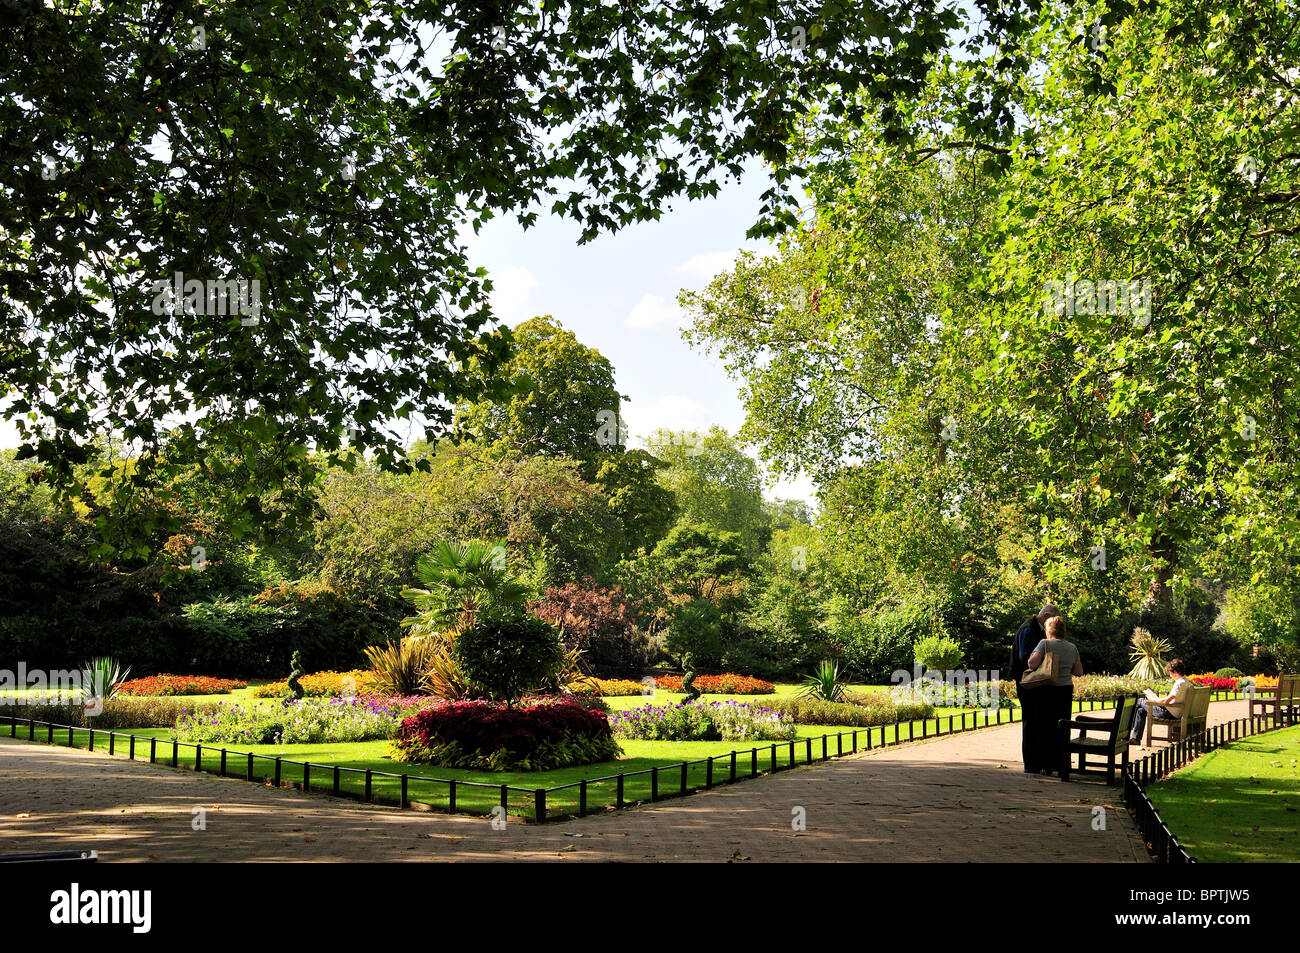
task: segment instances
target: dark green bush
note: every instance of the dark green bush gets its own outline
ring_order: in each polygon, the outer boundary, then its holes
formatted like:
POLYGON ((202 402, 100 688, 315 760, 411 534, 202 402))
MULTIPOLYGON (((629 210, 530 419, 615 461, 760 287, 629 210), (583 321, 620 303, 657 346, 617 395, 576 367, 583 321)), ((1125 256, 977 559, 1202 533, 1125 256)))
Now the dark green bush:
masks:
POLYGON ((482 688, 491 699, 513 702, 557 676, 564 662, 564 651, 556 626, 531 616, 495 617, 488 616, 459 634, 455 641, 453 653, 464 675, 471 683, 482 688))

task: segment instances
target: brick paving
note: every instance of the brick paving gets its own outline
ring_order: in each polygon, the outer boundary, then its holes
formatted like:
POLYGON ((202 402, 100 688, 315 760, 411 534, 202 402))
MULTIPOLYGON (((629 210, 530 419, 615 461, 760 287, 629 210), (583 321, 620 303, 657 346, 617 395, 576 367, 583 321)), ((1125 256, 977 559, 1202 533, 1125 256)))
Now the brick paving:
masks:
MULTIPOLYGON (((1007 725, 858 755, 638 808, 544 825, 513 823, 495 831, 487 819, 396 810, 133 762, 103 754, 0 738, 0 852, 95 848, 103 861, 415 861, 552 860, 773 862, 778 861, 1148 861, 1139 836, 1120 799, 1120 788, 1091 780, 1065 784, 1020 770, 1020 725, 1007 725), (206 810, 206 830, 193 831, 194 807, 206 810), (1105 830, 1094 830, 1094 810, 1105 808, 1105 830), (795 829, 796 809, 802 809, 805 829, 795 829)), ((1211 707, 1211 725, 1244 716, 1245 702, 1215 702, 1211 707)))

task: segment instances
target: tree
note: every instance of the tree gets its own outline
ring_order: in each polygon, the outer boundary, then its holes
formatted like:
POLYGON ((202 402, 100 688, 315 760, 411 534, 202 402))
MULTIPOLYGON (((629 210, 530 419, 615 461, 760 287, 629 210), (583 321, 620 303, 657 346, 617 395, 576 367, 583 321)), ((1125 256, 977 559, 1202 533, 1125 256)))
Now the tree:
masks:
POLYGON ((588 479, 595 475, 596 459, 612 449, 623 449, 616 423, 621 397, 615 385, 613 365, 598 351, 582 345, 576 337, 548 315, 531 319, 515 327, 509 334, 513 347, 510 358, 499 370, 513 384, 509 399, 461 405, 457 412, 457 425, 481 442, 500 445, 526 455, 564 456, 580 462, 588 479))
POLYGON ((636 449, 601 455, 594 481, 602 490, 608 510, 616 522, 620 537, 611 548, 621 557, 629 557, 652 548, 665 534, 673 523, 678 513, 675 493, 660 483, 659 475, 669 464, 643 450, 636 449))
POLYGON ((1009 95, 1022 117, 1001 140, 952 135, 965 91, 996 66, 992 61, 944 64, 930 89, 906 108, 917 138, 902 144, 869 123, 856 127, 853 150, 811 180, 817 216, 768 261, 745 260, 701 295, 683 297, 695 314, 695 340, 715 346, 746 385, 748 436, 776 471, 802 466, 827 484, 853 472, 902 554, 940 574, 973 543, 987 554, 994 528, 1012 507, 1038 528, 1033 560, 1049 587, 1074 587, 1094 601, 1128 599, 1127 580, 1144 575, 1147 606, 1169 607, 1175 572, 1190 572, 1194 555, 1225 570, 1244 557, 1263 572, 1296 535, 1295 443, 1280 422, 1300 416, 1300 393, 1283 367, 1298 336, 1294 202, 1300 165, 1283 142, 1299 107, 1278 64, 1296 59, 1296 12, 1192 14, 1180 5, 1119 6, 1103 16, 1104 42, 1084 42, 1092 29, 1069 4, 1048 4, 1026 52, 1043 73, 1013 84, 1009 95))
MULTIPOLYGON (((488 335, 490 279, 468 261, 458 233, 506 212, 531 225, 542 207, 582 222, 584 239, 659 215, 669 199, 707 197, 754 156, 773 163, 774 177, 755 232, 770 233, 794 220, 788 136, 812 100, 827 102, 832 115, 857 116, 865 107, 844 93, 864 86, 879 104, 912 95, 963 19, 938 0, 863 11, 848 3, 579 4, 342 2, 42 4, 20 0, 0 13, 0 42, 16 52, 0 85, 0 165, 10 171, 0 189, 0 298, 8 315, 0 345, 7 414, 58 486, 76 495, 75 466, 103 433, 116 433, 153 463, 131 474, 136 486, 162 478, 167 466, 204 465, 235 508, 282 483, 309 498, 307 449, 337 450, 347 430, 384 465, 402 465, 404 446, 392 422, 419 417, 437 434, 450 422, 451 408, 494 386, 507 337, 488 335)), ((965 45, 1015 39, 1027 26, 1019 3, 981 0, 965 45)), ((992 95, 971 123, 991 127, 1006 111, 992 95)))
POLYGON ((707 433, 658 431, 647 439, 649 452, 667 465, 660 475, 661 484, 672 492, 677 504, 680 522, 738 534, 751 557, 757 557, 766 545, 769 529, 762 494, 762 478, 756 462, 744 452, 741 443, 721 428, 713 427, 707 433))

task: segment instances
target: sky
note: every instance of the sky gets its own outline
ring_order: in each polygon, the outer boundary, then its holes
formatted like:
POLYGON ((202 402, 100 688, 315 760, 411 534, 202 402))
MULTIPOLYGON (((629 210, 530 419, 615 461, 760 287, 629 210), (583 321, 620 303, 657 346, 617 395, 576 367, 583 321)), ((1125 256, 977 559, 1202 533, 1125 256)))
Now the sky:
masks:
MULTIPOLYGON (((746 240, 745 231, 756 221, 767 179, 756 171, 738 183, 723 184, 717 198, 673 204, 658 221, 634 225, 578 246, 579 225, 569 220, 542 216, 534 227, 524 230, 512 219, 494 219, 468 241, 471 261, 488 269, 493 281, 493 310, 504 323, 514 325, 535 315, 550 314, 587 346, 596 348, 613 363, 620 392, 628 398, 621 411, 634 447, 640 437, 661 428, 703 430, 717 424, 734 433, 745 420, 737 382, 729 378, 718 359, 688 345, 681 334, 685 319, 675 301, 680 290, 702 288, 718 273, 728 268, 740 248, 762 253, 772 247, 765 241, 746 240)), ((811 481, 770 483, 767 496, 814 500, 811 481)))
MULTIPOLYGON (((493 310, 502 322, 513 325, 536 315, 550 314, 587 346, 596 348, 614 364, 619 391, 628 398, 621 410, 633 446, 639 445, 637 438, 661 428, 703 430, 717 424, 734 433, 745 420, 737 383, 728 377, 719 360, 689 346, 680 334, 684 319, 675 301, 681 288, 703 288, 715 274, 728 268, 739 248, 762 253, 770 248, 769 243, 745 240, 746 229, 755 222, 768 177, 758 169, 740 181, 723 184, 717 197, 693 202, 674 202, 658 221, 637 224, 579 246, 579 226, 572 221, 544 214, 526 231, 512 218, 500 217, 489 222, 478 235, 466 236, 472 263, 488 268, 493 281, 493 310)), ((810 480, 770 483, 767 496, 815 501, 810 480)), ((17 447, 17 432, 9 422, 0 420, 0 448, 17 447)))

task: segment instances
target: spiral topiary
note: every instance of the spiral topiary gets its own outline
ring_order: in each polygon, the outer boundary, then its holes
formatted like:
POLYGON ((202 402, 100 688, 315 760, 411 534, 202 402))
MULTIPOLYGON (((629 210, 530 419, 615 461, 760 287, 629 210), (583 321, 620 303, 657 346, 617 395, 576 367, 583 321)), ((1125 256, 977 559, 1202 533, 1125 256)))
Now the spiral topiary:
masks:
POLYGON ((291 692, 294 699, 300 699, 304 697, 305 692, 299 680, 305 674, 299 650, 295 650, 291 657, 291 671, 287 681, 287 685, 291 692))

